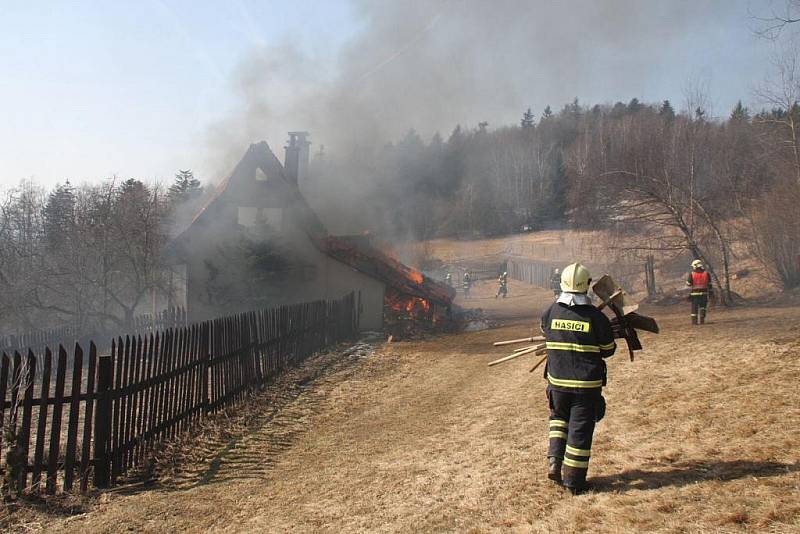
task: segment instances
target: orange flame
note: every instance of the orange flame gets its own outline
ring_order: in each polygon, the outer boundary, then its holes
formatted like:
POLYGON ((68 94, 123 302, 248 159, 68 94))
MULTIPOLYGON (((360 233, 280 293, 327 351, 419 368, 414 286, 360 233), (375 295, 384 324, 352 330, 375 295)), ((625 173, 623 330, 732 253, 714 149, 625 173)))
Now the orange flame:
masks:
POLYGON ((427 315, 431 308, 430 303, 425 299, 413 296, 387 295, 387 303, 391 309, 397 312, 404 312, 411 316, 420 315, 427 315))
POLYGON ((424 280, 422 273, 416 270, 412 269, 409 275, 410 278, 418 285, 422 285, 424 280))

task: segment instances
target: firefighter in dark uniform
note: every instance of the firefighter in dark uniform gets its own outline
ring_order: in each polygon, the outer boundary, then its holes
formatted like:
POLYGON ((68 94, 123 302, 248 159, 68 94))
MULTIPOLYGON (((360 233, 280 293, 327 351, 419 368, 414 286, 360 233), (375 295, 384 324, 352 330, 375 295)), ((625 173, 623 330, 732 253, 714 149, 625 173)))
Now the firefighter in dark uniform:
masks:
POLYGON ((707 313, 708 301, 713 292, 711 281, 709 273, 705 271, 704 266, 701 260, 697 259, 691 263, 692 269, 687 278, 686 283, 690 289, 691 313, 691 320, 693 325, 704 324, 707 313))
POLYGON ((568 266, 562 271, 560 286, 562 293, 543 315, 541 327, 546 339, 547 359, 545 374, 550 411, 549 427, 548 478, 562 484, 576 495, 587 490, 586 476, 591 455, 592 438, 596 422, 605 414, 605 403, 601 389, 606 383, 606 364, 604 359, 614 354, 616 345, 610 320, 593 305, 587 294, 591 280, 589 272, 583 265, 576 263, 568 266))
POLYGON ((469 271, 465 271, 463 278, 462 286, 464 294, 465 299, 469 298, 469 294, 471 287, 472 283, 471 276, 469 271))
POLYGON ((498 291, 495 297, 497 299, 501 294, 503 298, 507 298, 508 285, 508 281, 507 272, 503 272, 498 279, 499 286, 498 291))
POLYGON ((445 280, 446 284, 450 287, 453 287, 452 278, 452 274, 448 272, 446 275, 445 280))
POLYGON ((561 275, 559 269, 555 268, 551 274, 550 283, 551 288, 553 291, 555 299, 560 295, 561 291, 561 286, 560 288, 561 280, 561 275))

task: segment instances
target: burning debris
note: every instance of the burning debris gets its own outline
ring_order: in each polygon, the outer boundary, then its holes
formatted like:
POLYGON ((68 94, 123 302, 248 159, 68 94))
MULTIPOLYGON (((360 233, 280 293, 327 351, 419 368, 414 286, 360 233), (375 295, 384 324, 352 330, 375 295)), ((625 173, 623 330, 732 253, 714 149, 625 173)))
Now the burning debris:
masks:
POLYGON ((453 289, 426 276, 418 270, 404 264, 386 252, 380 250, 367 243, 361 235, 355 238, 339 237, 326 237, 323 247, 329 255, 364 273, 383 281, 386 285, 383 310, 385 331, 395 339, 404 339, 415 337, 424 332, 447 329, 451 322, 452 303, 455 293, 453 289))

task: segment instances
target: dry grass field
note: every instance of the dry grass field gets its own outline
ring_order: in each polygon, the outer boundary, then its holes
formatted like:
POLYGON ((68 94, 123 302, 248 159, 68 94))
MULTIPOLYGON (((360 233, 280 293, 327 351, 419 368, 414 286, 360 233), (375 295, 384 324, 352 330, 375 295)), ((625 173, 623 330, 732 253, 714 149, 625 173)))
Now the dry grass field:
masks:
POLYGON ((500 325, 489 331, 448 335, 427 340, 376 345, 375 352, 300 381, 299 393, 273 411, 268 394, 255 400, 252 413, 271 413, 270 417, 257 417, 171 477, 148 489, 123 488, 93 500, 80 515, 58 517, 32 513, 18 529, 54 532, 444 532, 740 532, 800 532, 800 469, 798 384, 800 380, 800 309, 793 307, 748 307, 712 311, 708 326, 690 328, 686 307, 645 310, 659 319, 663 334, 642 336, 646 350, 632 363, 623 351, 609 361, 608 413, 597 429, 590 472, 598 491, 574 498, 545 479, 547 410, 541 373, 528 373, 534 358, 525 357, 488 369, 485 363, 508 352, 491 346, 492 341, 526 335, 549 298, 548 292, 511 283, 509 299, 493 300, 494 284, 480 283, 468 305, 482 308, 500 325))

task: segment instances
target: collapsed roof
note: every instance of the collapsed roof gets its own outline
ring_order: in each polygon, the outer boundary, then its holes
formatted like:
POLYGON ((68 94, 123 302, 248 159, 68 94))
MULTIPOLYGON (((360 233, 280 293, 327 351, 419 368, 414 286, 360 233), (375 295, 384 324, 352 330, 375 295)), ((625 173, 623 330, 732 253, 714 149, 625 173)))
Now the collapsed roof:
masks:
POLYGON ((455 290, 447 285, 437 282, 415 269, 404 264, 398 260, 375 248, 343 237, 328 236, 321 241, 321 249, 330 256, 348 265, 365 274, 382 281, 402 293, 432 301, 441 305, 450 305, 455 295, 455 290))

